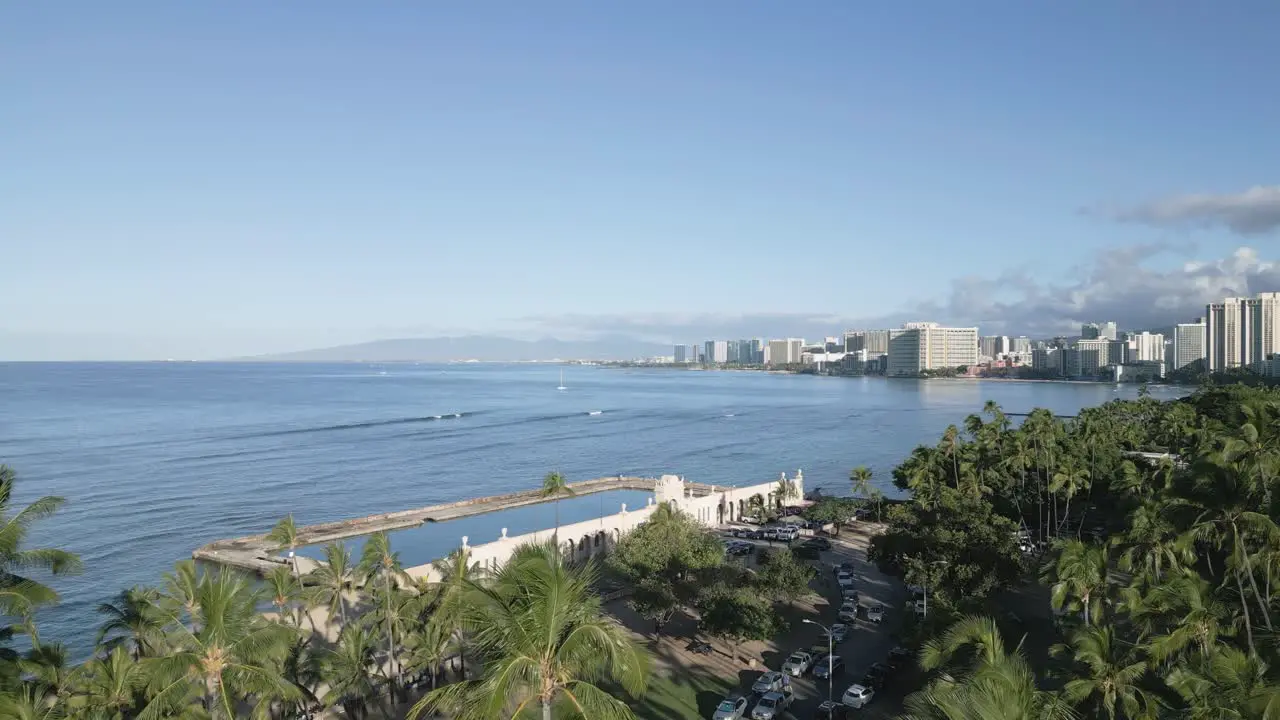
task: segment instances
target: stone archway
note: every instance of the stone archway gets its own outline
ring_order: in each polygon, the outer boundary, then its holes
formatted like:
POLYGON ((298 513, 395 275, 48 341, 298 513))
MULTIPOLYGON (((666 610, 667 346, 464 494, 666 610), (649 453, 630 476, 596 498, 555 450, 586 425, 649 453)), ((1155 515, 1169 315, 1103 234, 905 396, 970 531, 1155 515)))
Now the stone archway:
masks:
POLYGON ((562 546, 562 554, 565 559, 571 561, 575 559, 575 545, 573 539, 567 539, 562 546))
POLYGON ((584 558, 591 558, 593 551, 591 540, 591 535, 583 535, 579 543, 579 551, 584 558))

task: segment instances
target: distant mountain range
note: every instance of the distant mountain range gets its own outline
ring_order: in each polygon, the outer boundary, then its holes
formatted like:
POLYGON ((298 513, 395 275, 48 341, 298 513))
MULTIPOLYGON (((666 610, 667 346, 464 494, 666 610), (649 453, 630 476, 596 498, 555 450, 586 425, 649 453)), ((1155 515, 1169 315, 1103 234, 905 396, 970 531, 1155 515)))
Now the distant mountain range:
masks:
POLYGON ((607 360, 624 360, 670 354, 672 347, 637 340, 626 336, 609 336, 587 341, 567 341, 551 338, 529 341, 494 336, 472 335, 453 337, 387 339, 342 346, 243 358, 239 360, 285 362, 386 362, 407 361, 440 362, 469 360, 492 361, 607 360))

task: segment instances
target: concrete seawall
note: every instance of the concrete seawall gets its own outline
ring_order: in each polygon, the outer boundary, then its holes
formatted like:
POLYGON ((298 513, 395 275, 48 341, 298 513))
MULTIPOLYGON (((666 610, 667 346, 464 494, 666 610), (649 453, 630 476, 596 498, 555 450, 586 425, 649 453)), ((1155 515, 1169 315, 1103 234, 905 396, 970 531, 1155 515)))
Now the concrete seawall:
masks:
MULTIPOLYGON (((428 522, 440 522, 551 501, 542 496, 540 489, 472 499, 345 520, 308 525, 298 528, 299 545, 315 545, 374 533, 416 527, 428 522)), ((195 550, 192 556, 197 560, 218 563, 262 574, 286 562, 279 547, 267 539, 265 534, 214 541, 195 550)), ((637 490, 653 492, 658 484, 658 478, 626 477, 609 477, 567 484, 576 496, 619 490, 637 490)), ((300 571, 305 572, 314 565, 314 560, 299 557, 300 571)), ((716 490, 711 486, 693 485, 699 494, 707 494, 716 490)))

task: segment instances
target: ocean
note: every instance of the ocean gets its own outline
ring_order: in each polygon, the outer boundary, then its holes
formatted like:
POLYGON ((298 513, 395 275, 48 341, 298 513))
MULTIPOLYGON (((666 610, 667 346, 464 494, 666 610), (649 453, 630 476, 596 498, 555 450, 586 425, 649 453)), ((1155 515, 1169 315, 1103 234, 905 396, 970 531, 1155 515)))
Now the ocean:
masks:
MULTIPOLYGON (((875 484, 894 497, 890 471, 918 443, 936 443, 944 428, 994 400, 1012 414, 1043 406, 1061 414, 1136 394, 1136 388, 1093 384, 897 380, 534 364, 364 365, 153 363, 121 364, 0 364, 0 461, 18 472, 15 508, 43 495, 63 495, 68 503, 55 517, 37 523, 28 547, 57 546, 80 554, 86 567, 82 575, 54 580, 63 602, 39 613, 42 638, 62 640, 80 654, 89 647, 99 620, 95 607, 129 585, 157 583, 164 571, 208 541, 266 531, 285 513, 306 524, 532 488, 554 469, 573 481, 605 476, 678 474, 698 482, 736 485, 762 482, 803 469, 807 487, 846 492, 850 467, 864 463, 873 469, 875 484), (557 390, 563 368, 566 390, 557 390)), ((444 555, 466 535, 475 543, 554 524, 551 504, 396 533, 393 542, 408 565, 444 555)), ((615 512, 623 502, 643 504, 645 494, 623 492, 563 500, 558 510, 564 524, 615 512)))

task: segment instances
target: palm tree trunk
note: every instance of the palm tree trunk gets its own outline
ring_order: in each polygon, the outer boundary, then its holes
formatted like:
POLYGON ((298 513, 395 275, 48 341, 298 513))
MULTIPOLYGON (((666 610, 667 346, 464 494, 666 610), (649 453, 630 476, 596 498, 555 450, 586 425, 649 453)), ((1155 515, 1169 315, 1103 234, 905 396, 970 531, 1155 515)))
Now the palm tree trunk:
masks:
POLYGON ((1235 577, 1242 608, 1242 613, 1245 625, 1247 641, 1248 647, 1251 655, 1256 655, 1256 651, 1253 640, 1252 625, 1248 604, 1247 595, 1240 577, 1240 570, 1235 571, 1235 577))
POLYGON ((394 708, 395 703, 396 681, 397 674, 396 669, 394 648, 394 633, 392 619, 392 599, 389 573, 384 572, 384 584, 387 605, 385 609, 388 641, 388 672, 390 686, 389 690, 390 702, 394 708))
POLYGON ((549 700, 544 699, 541 704, 542 712, 542 716, 543 720, 552 720, 551 704, 549 700))

